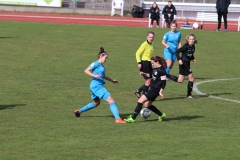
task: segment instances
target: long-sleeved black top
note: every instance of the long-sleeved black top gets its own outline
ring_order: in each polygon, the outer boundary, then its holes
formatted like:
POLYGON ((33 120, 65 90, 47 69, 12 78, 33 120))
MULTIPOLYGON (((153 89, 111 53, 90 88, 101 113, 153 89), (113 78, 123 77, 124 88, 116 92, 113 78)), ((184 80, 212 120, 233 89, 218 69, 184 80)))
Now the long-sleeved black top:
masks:
POLYGON ((195 59, 194 56, 195 49, 195 45, 190 46, 188 43, 185 43, 183 46, 176 51, 177 60, 181 60, 180 59, 183 61, 190 61, 194 59, 195 59), (181 56, 180 58, 180 53, 182 53, 181 56))

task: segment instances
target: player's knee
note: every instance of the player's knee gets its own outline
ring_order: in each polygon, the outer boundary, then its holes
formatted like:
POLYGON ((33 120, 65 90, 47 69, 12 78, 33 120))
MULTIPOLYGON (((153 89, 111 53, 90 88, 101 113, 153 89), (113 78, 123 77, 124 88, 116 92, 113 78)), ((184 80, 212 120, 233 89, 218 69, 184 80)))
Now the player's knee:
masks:
POLYGON ((100 99, 99 101, 95 101, 94 104, 96 108, 99 104, 100 106, 100 99))
POLYGON ((110 96, 106 99, 106 101, 109 105, 110 104, 115 102, 113 98, 110 96))

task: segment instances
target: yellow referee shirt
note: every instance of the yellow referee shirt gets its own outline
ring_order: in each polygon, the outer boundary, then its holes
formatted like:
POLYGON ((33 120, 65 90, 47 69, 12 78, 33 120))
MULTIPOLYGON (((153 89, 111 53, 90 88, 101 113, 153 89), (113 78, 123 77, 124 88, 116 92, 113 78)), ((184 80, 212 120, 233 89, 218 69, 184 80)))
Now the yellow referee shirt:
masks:
POLYGON ((146 41, 142 43, 139 49, 138 49, 136 53, 136 57, 137 63, 140 63, 142 60, 147 61, 151 61, 151 56, 152 58, 154 50, 153 47, 153 43, 151 44, 148 43, 148 41, 146 41))

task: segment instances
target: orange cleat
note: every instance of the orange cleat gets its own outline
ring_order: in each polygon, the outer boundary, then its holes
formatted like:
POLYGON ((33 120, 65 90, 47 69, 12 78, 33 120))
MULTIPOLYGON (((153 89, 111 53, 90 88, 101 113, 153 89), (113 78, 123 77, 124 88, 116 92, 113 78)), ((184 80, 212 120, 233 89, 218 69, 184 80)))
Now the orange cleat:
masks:
POLYGON ((117 118, 115 122, 118 123, 122 124, 126 124, 126 122, 120 118, 118 118, 118 120, 117 118))

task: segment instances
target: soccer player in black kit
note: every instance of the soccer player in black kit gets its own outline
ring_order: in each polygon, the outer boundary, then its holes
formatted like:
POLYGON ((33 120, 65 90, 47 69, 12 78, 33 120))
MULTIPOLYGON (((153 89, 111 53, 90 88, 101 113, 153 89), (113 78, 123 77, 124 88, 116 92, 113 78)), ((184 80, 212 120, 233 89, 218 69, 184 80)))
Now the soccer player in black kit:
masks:
POLYGON ((153 56, 151 59, 151 63, 153 67, 151 74, 149 73, 140 72, 141 75, 144 75, 148 77, 152 76, 152 79, 150 85, 150 89, 143 93, 141 97, 138 100, 138 101, 137 105, 133 114, 133 116, 131 115, 126 119, 123 120, 127 122, 128 123, 134 123, 136 118, 140 112, 144 103, 145 103, 145 107, 149 109, 153 112, 157 114, 159 117, 159 121, 162 121, 165 117, 166 119, 166 114, 160 111, 153 105, 152 104, 159 95, 160 95, 161 99, 165 98, 164 97, 163 93, 162 93, 166 85, 166 72, 165 70, 167 65, 165 60, 164 59, 164 58, 157 56, 153 56))
POLYGON ((176 51, 177 58, 179 63, 179 75, 178 77, 168 74, 170 75, 167 75, 168 78, 176 82, 181 83, 183 82, 185 76, 188 76, 189 81, 188 84, 187 89, 188 87, 187 94, 187 98, 194 98, 191 93, 192 93, 192 90, 194 81, 194 77, 192 71, 190 67, 190 61, 193 61, 194 64, 196 64, 196 61, 194 56, 195 48, 195 43, 198 43, 194 34, 190 34, 186 36, 186 43, 180 48, 176 51), (180 53, 182 53, 182 54, 180 58, 180 53))

